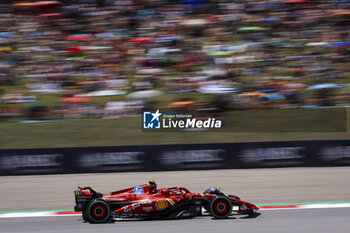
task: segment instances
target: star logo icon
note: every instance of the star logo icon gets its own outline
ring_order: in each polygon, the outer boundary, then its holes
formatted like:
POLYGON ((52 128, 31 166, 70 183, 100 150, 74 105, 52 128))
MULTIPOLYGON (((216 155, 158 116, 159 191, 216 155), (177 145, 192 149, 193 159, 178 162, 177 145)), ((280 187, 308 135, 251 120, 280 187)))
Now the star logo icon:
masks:
POLYGON ((155 111, 144 111, 143 114, 143 129, 160 129, 161 127, 161 121, 160 116, 163 115, 159 110, 155 111))
POLYGON ((159 112, 159 110, 158 108, 156 112, 151 114, 153 116, 151 122, 153 122, 155 120, 159 121, 159 117, 163 114, 159 112))

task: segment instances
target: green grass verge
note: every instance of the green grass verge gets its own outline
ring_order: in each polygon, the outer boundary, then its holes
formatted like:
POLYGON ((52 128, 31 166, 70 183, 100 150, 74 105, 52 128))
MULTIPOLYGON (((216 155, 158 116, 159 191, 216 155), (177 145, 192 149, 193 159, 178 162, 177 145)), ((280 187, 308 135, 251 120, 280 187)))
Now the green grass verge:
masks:
POLYGON ((224 128, 219 130, 213 130, 192 132, 178 131, 167 132, 162 130, 158 131, 146 132, 141 130, 141 117, 134 117, 115 119, 88 119, 66 120, 42 123, 25 124, 4 122, 0 124, 0 149, 73 147, 98 146, 141 145, 170 144, 195 143, 247 142, 256 141, 276 141, 299 140, 344 139, 350 139, 350 135, 346 130, 346 110, 336 109, 324 109, 316 111, 302 110, 256 111, 235 111, 224 114, 221 118, 226 124, 224 128))

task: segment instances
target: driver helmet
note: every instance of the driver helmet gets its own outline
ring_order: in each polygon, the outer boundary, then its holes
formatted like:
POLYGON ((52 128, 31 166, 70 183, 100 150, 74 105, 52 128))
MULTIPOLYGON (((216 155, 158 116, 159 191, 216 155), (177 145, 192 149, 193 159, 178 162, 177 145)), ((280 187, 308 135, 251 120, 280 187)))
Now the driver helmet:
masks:
POLYGON ((153 179, 152 179, 150 180, 149 181, 149 185, 148 192, 151 193, 156 193, 157 191, 157 185, 153 179))

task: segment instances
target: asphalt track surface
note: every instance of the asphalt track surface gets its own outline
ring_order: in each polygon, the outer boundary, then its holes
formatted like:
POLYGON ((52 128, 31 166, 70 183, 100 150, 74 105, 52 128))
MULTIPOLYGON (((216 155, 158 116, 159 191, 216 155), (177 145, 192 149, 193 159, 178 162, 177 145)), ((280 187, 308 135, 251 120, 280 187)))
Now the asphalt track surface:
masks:
POLYGON ((100 192, 108 192, 141 184, 146 183, 148 179, 155 179, 159 187, 183 186, 194 192, 202 192, 206 189, 213 186, 219 188, 226 194, 236 194, 244 200, 254 203, 286 203, 309 202, 350 201, 350 167, 321 167, 319 168, 285 168, 263 169, 240 169, 196 171, 158 172, 137 172, 115 173, 85 174, 30 176, 16 176, 0 177, 0 211, 51 210, 65 210, 72 209, 74 205, 73 191, 78 186, 90 186, 100 192))
POLYGON ((243 232, 248 233, 252 232, 267 233, 294 233, 298 232, 317 233, 348 233, 350 228, 350 223, 349 219, 350 213, 350 208, 331 208, 327 209, 308 209, 300 210, 296 209, 284 210, 269 210, 261 211, 262 214, 256 218, 239 218, 235 216, 230 217, 230 219, 218 220, 213 219, 209 216, 204 216, 191 219, 176 220, 130 221, 118 221, 114 223, 102 224, 95 224, 83 223, 79 216, 44 217, 12 218, 6 218, 0 219, 0 226, 1 232, 12 233, 68 233, 72 232, 77 233, 93 233, 97 232, 101 233, 120 232, 140 232, 147 233, 162 232, 171 233, 218 232, 223 233, 230 232, 243 232))

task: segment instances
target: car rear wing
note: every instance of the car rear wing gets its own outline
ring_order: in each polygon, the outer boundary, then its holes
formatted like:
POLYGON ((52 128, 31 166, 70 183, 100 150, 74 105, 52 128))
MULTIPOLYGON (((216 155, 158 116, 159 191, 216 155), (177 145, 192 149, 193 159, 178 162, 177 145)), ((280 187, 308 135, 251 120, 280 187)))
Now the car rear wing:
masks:
POLYGON ((77 211, 83 211, 87 205, 92 199, 101 197, 102 195, 102 194, 97 192, 90 187, 83 187, 85 188, 78 187, 78 189, 76 190, 74 190, 75 203, 74 210, 77 211))

